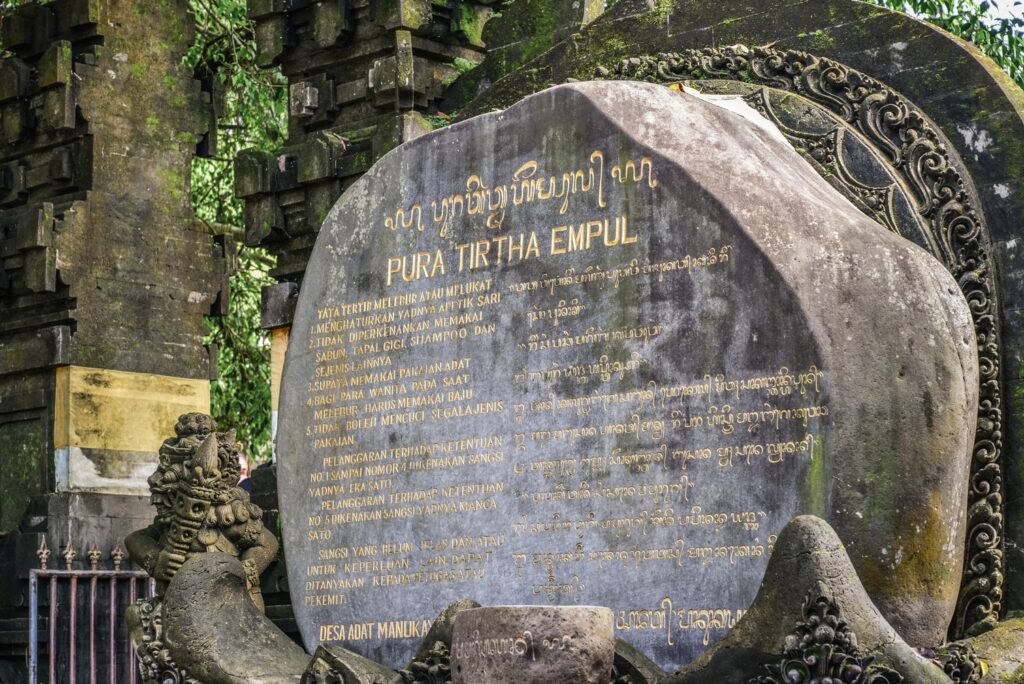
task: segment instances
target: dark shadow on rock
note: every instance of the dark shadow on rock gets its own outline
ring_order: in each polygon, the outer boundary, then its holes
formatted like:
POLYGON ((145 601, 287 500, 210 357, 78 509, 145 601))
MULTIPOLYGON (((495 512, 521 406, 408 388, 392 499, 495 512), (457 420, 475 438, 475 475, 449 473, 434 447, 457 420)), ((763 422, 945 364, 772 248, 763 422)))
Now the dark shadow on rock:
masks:
POLYGON ((631 644, 620 638, 615 638, 614 676, 613 683, 624 679, 629 682, 652 684, 659 682, 666 676, 665 672, 655 663, 631 644))
POLYGON ((778 663, 786 638, 803 619, 804 599, 812 593, 828 597, 838 607, 841 618, 855 635, 861 653, 875 655, 877 661, 901 673, 908 684, 948 684, 951 680, 933 663, 925 659, 908 646, 878 611, 865 591, 839 538, 826 522, 814 516, 800 516, 792 520, 780 534, 758 593, 749 610, 726 636, 696 661, 676 674, 664 680, 664 684, 706 684, 710 682, 744 683, 756 675, 764 674, 767 663, 778 663))
POLYGON ((206 553, 196 555, 184 564, 168 585, 163 603, 163 624, 166 643, 175 661, 203 684, 297 684, 310 661, 309 656, 270 621, 252 601, 246 588, 245 572, 242 563, 236 558, 223 553, 206 553))

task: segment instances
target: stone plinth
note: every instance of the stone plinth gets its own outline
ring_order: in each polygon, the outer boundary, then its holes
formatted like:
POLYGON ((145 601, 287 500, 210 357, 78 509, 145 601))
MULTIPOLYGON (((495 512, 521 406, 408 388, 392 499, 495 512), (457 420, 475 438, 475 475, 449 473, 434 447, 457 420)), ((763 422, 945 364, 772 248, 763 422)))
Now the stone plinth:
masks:
POLYGON ((456 615, 453 634, 451 667, 453 684, 545 684, 550 681, 577 684, 607 684, 610 678, 614 657, 613 614, 610 609, 598 607, 516 606, 495 606, 466 610, 456 615))

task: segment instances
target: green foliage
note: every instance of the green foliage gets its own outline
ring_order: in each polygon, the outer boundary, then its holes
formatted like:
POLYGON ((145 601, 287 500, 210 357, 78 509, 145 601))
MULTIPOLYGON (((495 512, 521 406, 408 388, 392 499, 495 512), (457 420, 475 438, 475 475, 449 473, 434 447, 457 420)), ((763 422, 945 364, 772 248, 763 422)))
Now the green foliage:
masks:
MULTIPOLYGON (((246 0, 188 0, 197 26, 196 41, 184 59, 202 77, 212 79, 223 96, 218 98, 220 118, 216 158, 194 160, 191 197, 197 214, 215 232, 241 236, 244 228, 242 204, 234 195, 233 159, 240 150, 253 147, 272 152, 285 138, 287 117, 286 81, 280 72, 257 68, 253 23, 246 17, 246 0)), ((212 387, 212 411, 223 429, 235 429, 247 452, 257 461, 270 457, 271 429, 269 338, 260 327, 260 294, 263 286, 275 282, 269 273, 274 261, 263 249, 239 246, 238 270, 231 279, 230 307, 227 316, 208 319, 209 343, 217 344, 219 378, 212 387)))
MULTIPOLYGON (((874 4, 915 15, 975 44, 1012 76, 1018 84, 1024 87, 1024 19, 1020 18, 1024 10, 1024 0, 864 0, 874 4), (1008 18, 994 15, 993 9, 1013 9, 1017 16, 1008 18)), ((618 0, 605 0, 605 8, 613 6, 618 0)))
POLYGON ((1013 77, 1017 83, 1024 87, 1024 20, 1020 17, 1024 9, 1024 2, 1018 0, 995 3, 984 0, 868 0, 876 4, 916 15, 958 36, 974 43, 1013 77), (1003 9, 1013 9, 1017 16, 1009 18, 996 16, 993 12, 997 5, 1003 9))

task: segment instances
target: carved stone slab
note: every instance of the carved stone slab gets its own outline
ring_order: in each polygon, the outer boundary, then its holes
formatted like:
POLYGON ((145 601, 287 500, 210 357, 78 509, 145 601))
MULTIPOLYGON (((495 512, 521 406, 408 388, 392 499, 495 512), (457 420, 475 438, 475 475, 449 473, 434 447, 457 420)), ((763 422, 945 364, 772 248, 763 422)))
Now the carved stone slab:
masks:
POLYGON ((615 649, 612 611, 608 608, 584 606, 561 607, 555 606, 494 606, 466 610, 456 615, 452 640, 451 669, 453 684, 475 684, 483 681, 492 684, 545 684, 549 682, 571 682, 581 684, 607 684, 611 678, 615 649))
POLYGON ((386 156, 339 200, 321 231, 302 287, 284 373, 279 436, 281 507, 292 597, 308 649, 328 640, 397 668, 408 660, 440 608, 462 596, 493 604, 607 605, 614 610, 616 632, 669 670, 690 661, 722 636, 753 601, 777 533, 797 513, 815 513, 838 530, 869 593, 899 607, 885 616, 913 643, 939 643, 949 622, 961 569, 967 471, 978 375, 970 315, 954 281, 927 254, 866 218, 819 177, 774 130, 693 96, 638 83, 578 83, 547 90, 514 106, 417 139, 386 156))

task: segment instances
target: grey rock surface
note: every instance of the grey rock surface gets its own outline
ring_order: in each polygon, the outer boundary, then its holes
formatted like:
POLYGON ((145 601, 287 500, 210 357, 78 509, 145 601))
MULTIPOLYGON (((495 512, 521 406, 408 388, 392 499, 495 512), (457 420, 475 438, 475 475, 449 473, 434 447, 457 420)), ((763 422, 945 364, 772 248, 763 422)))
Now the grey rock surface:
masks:
POLYGON ((455 616, 451 656, 452 684, 546 684, 550 682, 563 682, 567 684, 607 684, 610 680, 614 659, 613 614, 609 608, 578 606, 489 606, 460 612, 455 616))
POLYGON ((309 656, 269 620, 253 603, 246 589, 244 568, 238 559, 227 554, 211 552, 197 555, 186 561, 167 587, 163 605, 163 625, 166 644, 176 663, 205 684, 297 684, 310 661, 309 656))
POLYGON ((917 684, 949 684, 949 679, 935 664, 921 656, 909 646, 877 610, 860 581, 840 540, 826 522, 813 516, 799 516, 787 525, 780 535, 760 589, 750 609, 730 632, 699 659, 675 675, 666 679, 664 684, 706 684, 710 682, 745 682, 754 675, 763 673, 765 664, 778 662, 786 638, 803 619, 802 608, 805 597, 812 592, 830 598, 838 608, 841 618, 855 635, 861 653, 876 655, 878 662, 892 668, 904 676, 906 682, 917 684))

